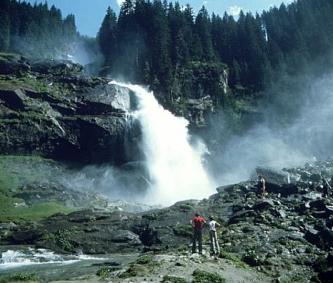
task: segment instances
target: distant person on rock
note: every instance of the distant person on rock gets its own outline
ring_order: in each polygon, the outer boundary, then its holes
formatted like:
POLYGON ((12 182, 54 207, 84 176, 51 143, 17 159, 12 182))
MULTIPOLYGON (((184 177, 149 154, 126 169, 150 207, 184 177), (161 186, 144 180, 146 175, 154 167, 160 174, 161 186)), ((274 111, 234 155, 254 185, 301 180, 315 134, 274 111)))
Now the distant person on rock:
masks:
POLYGON ((322 188, 323 192, 322 190, 322 196, 326 198, 330 196, 332 192, 332 188, 329 183, 325 178, 322 178, 322 184, 323 188, 322 186, 323 190, 322 188))
POLYGON ((200 254, 202 254, 202 231, 206 221, 199 213, 196 213, 194 218, 191 220, 191 224, 193 228, 192 248, 192 253, 196 253, 196 248, 198 242, 199 255, 200 254))
POLYGON ((217 223, 211 215, 209 218, 209 229, 210 241, 211 253, 216 256, 220 254, 220 248, 218 243, 216 227, 220 227, 221 226, 218 222, 217 223))
POLYGON ((258 191, 261 196, 261 197, 265 197, 266 194, 267 196, 266 187, 266 182, 265 178, 261 175, 258 175, 258 182, 257 187, 258 185, 258 191))

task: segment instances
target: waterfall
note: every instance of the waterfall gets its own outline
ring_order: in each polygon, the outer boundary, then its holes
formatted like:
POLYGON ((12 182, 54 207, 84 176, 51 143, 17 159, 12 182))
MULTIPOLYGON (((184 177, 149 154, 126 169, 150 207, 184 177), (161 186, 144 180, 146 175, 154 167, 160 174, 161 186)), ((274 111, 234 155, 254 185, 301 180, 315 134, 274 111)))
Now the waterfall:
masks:
POLYGON ((152 93, 140 86, 115 82, 114 81, 109 83, 130 89, 135 95, 137 100, 137 109, 130 114, 138 120, 141 126, 142 136, 140 147, 146 162, 150 186, 144 201, 151 204, 156 204, 169 205, 179 200, 192 199, 200 199, 208 196, 214 192, 214 186, 205 170, 203 163, 203 157, 207 152, 205 145, 199 141, 195 145, 191 144, 191 137, 188 131, 188 126, 189 122, 185 119, 174 115, 160 105, 152 93))

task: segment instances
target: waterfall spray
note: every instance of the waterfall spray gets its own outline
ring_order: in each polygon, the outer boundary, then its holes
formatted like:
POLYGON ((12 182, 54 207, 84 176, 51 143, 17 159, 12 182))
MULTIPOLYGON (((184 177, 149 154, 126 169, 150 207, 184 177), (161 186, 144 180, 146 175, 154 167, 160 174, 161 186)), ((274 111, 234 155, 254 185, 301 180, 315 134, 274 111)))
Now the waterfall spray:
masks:
POLYGON ((199 142, 195 145, 191 145, 188 130, 188 121, 181 117, 177 117, 160 105, 152 93, 140 86, 115 82, 114 81, 109 84, 115 84, 130 89, 135 95, 138 101, 138 109, 131 114, 140 122, 142 133, 142 138, 141 149, 145 157, 151 185, 147 194, 145 201, 149 203, 169 205, 176 201, 187 199, 199 199, 208 196, 214 192, 214 186, 204 168, 203 163, 203 156, 207 151, 205 146, 199 142))

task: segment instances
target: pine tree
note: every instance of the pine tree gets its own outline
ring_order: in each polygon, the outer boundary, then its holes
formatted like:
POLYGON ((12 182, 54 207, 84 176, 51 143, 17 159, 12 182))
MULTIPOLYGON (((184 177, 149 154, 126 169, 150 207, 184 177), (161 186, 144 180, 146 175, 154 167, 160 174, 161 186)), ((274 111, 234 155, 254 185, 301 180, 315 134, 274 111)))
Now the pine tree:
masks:
POLYGON ((9 17, 10 9, 10 1, 8 0, 2 0, 0 3, 0 50, 2 51, 6 51, 9 49, 10 45, 10 21, 9 17))
POLYGON ((197 35, 198 36, 196 40, 199 40, 201 45, 202 50, 201 53, 197 54, 198 57, 206 61, 212 61, 214 58, 214 54, 212 41, 211 34, 211 24, 207 9, 203 6, 199 12, 196 18, 195 23, 195 31, 197 35))
POLYGON ((104 56, 106 65, 108 65, 113 64, 114 60, 114 56, 116 56, 117 44, 117 18, 115 12, 109 7, 108 7, 106 16, 104 18, 102 24, 98 33, 97 37, 101 51, 104 56))

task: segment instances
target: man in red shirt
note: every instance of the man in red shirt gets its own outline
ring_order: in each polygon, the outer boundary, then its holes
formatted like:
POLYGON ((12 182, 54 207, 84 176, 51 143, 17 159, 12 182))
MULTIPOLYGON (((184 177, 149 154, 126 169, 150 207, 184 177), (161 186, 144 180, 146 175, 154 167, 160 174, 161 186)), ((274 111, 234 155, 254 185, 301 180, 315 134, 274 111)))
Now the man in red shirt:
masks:
POLYGON ((196 213, 194 218, 191 221, 191 222, 193 229, 192 251, 192 253, 194 253, 196 252, 196 244, 198 241, 199 254, 202 254, 202 231, 203 227, 206 222, 206 220, 198 213, 196 213))

